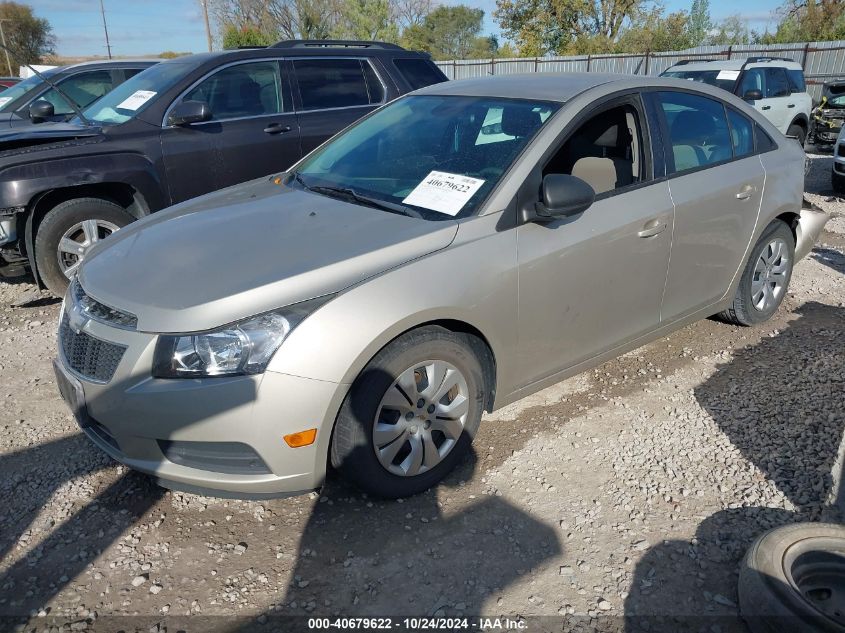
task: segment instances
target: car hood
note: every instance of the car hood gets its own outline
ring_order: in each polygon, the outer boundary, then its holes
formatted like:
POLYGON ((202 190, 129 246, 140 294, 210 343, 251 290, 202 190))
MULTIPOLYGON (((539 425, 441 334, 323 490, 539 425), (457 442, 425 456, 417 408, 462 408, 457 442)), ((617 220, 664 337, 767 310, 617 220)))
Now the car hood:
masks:
POLYGON ((28 122, 22 127, 13 127, 7 131, 0 132, 0 151, 4 151, 14 149, 77 139, 94 137, 102 135, 102 129, 97 126, 84 126, 67 123, 41 123, 34 126, 28 122))
POLYGON ((136 314, 139 330, 158 333, 197 331, 213 328, 262 312, 339 291, 379 273, 448 246, 455 237, 458 225, 454 220, 428 221, 352 204, 262 180, 222 190, 176 206, 132 224, 91 249, 78 275, 84 291, 101 303, 136 314))

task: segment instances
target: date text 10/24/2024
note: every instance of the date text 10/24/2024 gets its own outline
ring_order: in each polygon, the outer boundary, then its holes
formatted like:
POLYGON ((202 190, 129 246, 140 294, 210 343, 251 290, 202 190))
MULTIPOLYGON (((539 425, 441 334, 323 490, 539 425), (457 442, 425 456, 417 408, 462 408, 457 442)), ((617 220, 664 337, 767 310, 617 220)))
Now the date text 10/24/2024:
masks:
POLYGON ((447 631, 466 630, 491 631, 520 631, 527 629, 527 621, 520 618, 479 617, 475 618, 461 617, 454 618, 422 617, 394 618, 364 617, 354 617, 348 618, 339 617, 335 618, 308 618, 308 629, 312 631, 355 630, 447 631))

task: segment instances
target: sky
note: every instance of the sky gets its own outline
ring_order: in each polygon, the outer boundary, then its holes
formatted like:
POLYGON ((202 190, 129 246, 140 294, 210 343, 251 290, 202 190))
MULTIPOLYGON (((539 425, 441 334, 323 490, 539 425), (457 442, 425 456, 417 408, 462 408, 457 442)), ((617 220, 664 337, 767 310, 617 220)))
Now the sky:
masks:
MULTIPOLYGON (((198 0, 103 0, 113 55, 120 56, 137 56, 157 54, 163 51, 198 52, 206 50, 205 32, 198 0)), ((99 0, 28 0, 37 15, 49 19, 56 37, 58 54, 65 56, 106 55, 106 50, 99 0)), ((762 31, 768 26, 772 30, 776 23, 772 13, 781 5, 781 0, 711 0, 711 15, 716 21, 736 12, 748 21, 750 28, 762 31)), ((481 8, 485 11, 485 32, 497 34, 499 30, 492 18, 496 0, 463 0, 463 4, 481 8)), ((663 0, 668 11, 689 10, 691 0, 663 0)), ((459 0, 450 0, 448 4, 457 4, 459 0)))

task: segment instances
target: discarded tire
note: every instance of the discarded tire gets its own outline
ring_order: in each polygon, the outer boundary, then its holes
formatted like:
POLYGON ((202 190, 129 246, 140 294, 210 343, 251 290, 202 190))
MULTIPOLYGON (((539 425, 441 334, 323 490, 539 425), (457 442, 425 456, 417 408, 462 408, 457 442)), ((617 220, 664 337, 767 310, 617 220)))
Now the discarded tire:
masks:
POLYGON ((845 633, 845 527, 833 524, 802 523, 781 527, 766 533, 756 540, 744 557, 739 578, 739 598, 741 614, 753 633, 845 633))

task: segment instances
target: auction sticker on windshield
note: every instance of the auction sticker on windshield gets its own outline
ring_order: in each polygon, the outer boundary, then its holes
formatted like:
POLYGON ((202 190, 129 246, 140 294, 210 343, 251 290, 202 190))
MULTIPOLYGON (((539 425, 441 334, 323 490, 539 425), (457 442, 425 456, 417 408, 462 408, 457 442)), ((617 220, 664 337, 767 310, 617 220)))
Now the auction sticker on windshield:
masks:
POLYGON ((717 76, 717 80, 735 80, 739 78, 740 72, 739 70, 721 70, 717 76))
POLYGON ((403 201, 404 203, 436 211, 453 216, 457 215, 470 199, 483 184, 485 180, 451 173, 431 171, 423 180, 403 201))
POLYGON ((157 94, 155 91, 139 90, 131 95, 126 99, 117 105, 117 109, 136 110, 157 94))

